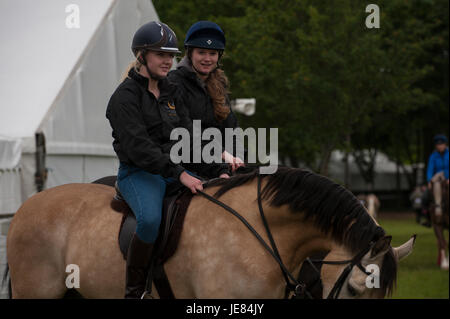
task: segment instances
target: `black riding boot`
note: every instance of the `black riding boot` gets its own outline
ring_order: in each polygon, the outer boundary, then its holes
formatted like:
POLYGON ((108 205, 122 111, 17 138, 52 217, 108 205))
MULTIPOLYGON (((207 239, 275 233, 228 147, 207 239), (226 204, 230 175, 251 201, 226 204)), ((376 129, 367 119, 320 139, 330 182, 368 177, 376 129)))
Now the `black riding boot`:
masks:
POLYGON ((127 253, 126 270, 126 281, 125 298, 140 299, 145 291, 146 281, 148 273, 148 268, 153 248, 153 244, 149 244, 143 241, 134 233, 127 253))

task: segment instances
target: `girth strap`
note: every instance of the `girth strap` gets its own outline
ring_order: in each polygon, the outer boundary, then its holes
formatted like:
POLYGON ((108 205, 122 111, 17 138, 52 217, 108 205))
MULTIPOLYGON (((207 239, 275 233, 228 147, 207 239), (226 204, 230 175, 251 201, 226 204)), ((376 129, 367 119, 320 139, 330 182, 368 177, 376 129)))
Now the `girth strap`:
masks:
POLYGON ((165 266, 161 263, 159 263, 155 265, 154 272, 154 278, 153 280, 155 284, 155 287, 161 299, 175 299, 173 292, 171 288, 169 280, 163 267, 165 266))

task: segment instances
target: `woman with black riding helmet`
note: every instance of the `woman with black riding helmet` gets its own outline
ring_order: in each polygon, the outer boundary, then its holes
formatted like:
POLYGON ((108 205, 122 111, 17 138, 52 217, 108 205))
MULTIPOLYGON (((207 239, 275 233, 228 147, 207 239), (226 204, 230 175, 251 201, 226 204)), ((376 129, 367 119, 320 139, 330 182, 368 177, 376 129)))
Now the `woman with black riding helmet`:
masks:
MULTIPOLYGON (((136 60, 129 69, 127 76, 114 92, 108 104, 106 114, 113 130, 113 146, 118 156, 120 163, 117 179, 117 183, 122 195, 135 214, 137 222, 137 228, 129 246, 127 258, 125 298, 139 298, 144 296, 149 262, 155 241, 157 237, 161 219, 163 199, 167 185, 179 181, 194 193, 198 190, 202 190, 202 182, 185 169, 185 165, 175 164, 170 157, 171 146, 178 141, 170 141, 171 129, 182 126, 191 130, 192 122, 187 116, 177 86, 169 82, 166 77, 172 65, 175 54, 179 52, 175 33, 164 23, 156 22, 149 22, 138 29, 133 37, 132 48, 136 60)), ((228 177, 228 169, 225 165, 211 164, 199 164, 196 169, 209 177, 228 177)))
POLYGON ((216 23, 208 21, 200 21, 193 24, 187 32, 184 44, 186 49, 186 54, 177 66, 177 70, 171 71, 168 76, 170 80, 180 85, 184 104, 189 111, 189 115, 192 120, 201 120, 202 130, 212 127, 218 128, 222 134, 222 159, 231 165, 233 171, 244 164, 241 158, 233 156, 233 150, 225 150, 225 128, 235 128, 239 126, 237 120, 231 109, 228 94, 228 80, 224 72, 219 65, 220 59, 225 49, 226 38, 223 31, 216 23))

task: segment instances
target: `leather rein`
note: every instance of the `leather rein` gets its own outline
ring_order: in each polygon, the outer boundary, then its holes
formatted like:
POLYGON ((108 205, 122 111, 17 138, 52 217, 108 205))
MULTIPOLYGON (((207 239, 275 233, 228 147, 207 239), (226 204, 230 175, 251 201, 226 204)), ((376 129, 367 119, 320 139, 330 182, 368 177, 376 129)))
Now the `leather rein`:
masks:
MULTIPOLYGON (((305 297, 308 299, 313 299, 313 297, 305 283, 294 277, 284 264, 278 250, 263 211, 261 196, 261 177, 259 173, 257 175, 257 198, 259 211, 265 230, 270 242, 270 247, 254 228, 250 225, 246 219, 235 210, 224 203, 202 191, 197 190, 197 192, 212 202, 220 206, 238 218, 250 231, 258 240, 267 251, 275 260, 279 265, 286 283, 284 299, 288 299, 291 292, 293 292, 291 299, 298 297, 305 297)), ((355 265, 362 271, 368 275, 370 275, 361 264, 361 261, 365 254, 369 252, 376 242, 371 242, 368 246, 357 254, 353 259, 340 261, 334 261, 312 260, 307 257, 307 260, 319 274, 319 280, 320 278, 320 273, 312 263, 318 263, 334 265, 339 265, 348 264, 348 265, 341 274, 326 299, 337 299, 340 293, 344 283, 355 265)))

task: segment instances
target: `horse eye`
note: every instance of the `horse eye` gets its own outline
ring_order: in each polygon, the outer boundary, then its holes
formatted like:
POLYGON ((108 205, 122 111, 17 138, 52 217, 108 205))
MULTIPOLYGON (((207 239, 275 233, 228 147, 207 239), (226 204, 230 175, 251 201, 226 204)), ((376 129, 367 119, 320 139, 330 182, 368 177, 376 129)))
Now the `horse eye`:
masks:
POLYGON ((349 284, 348 283, 347 288, 349 292, 353 297, 357 296, 357 292, 355 288, 349 284))

